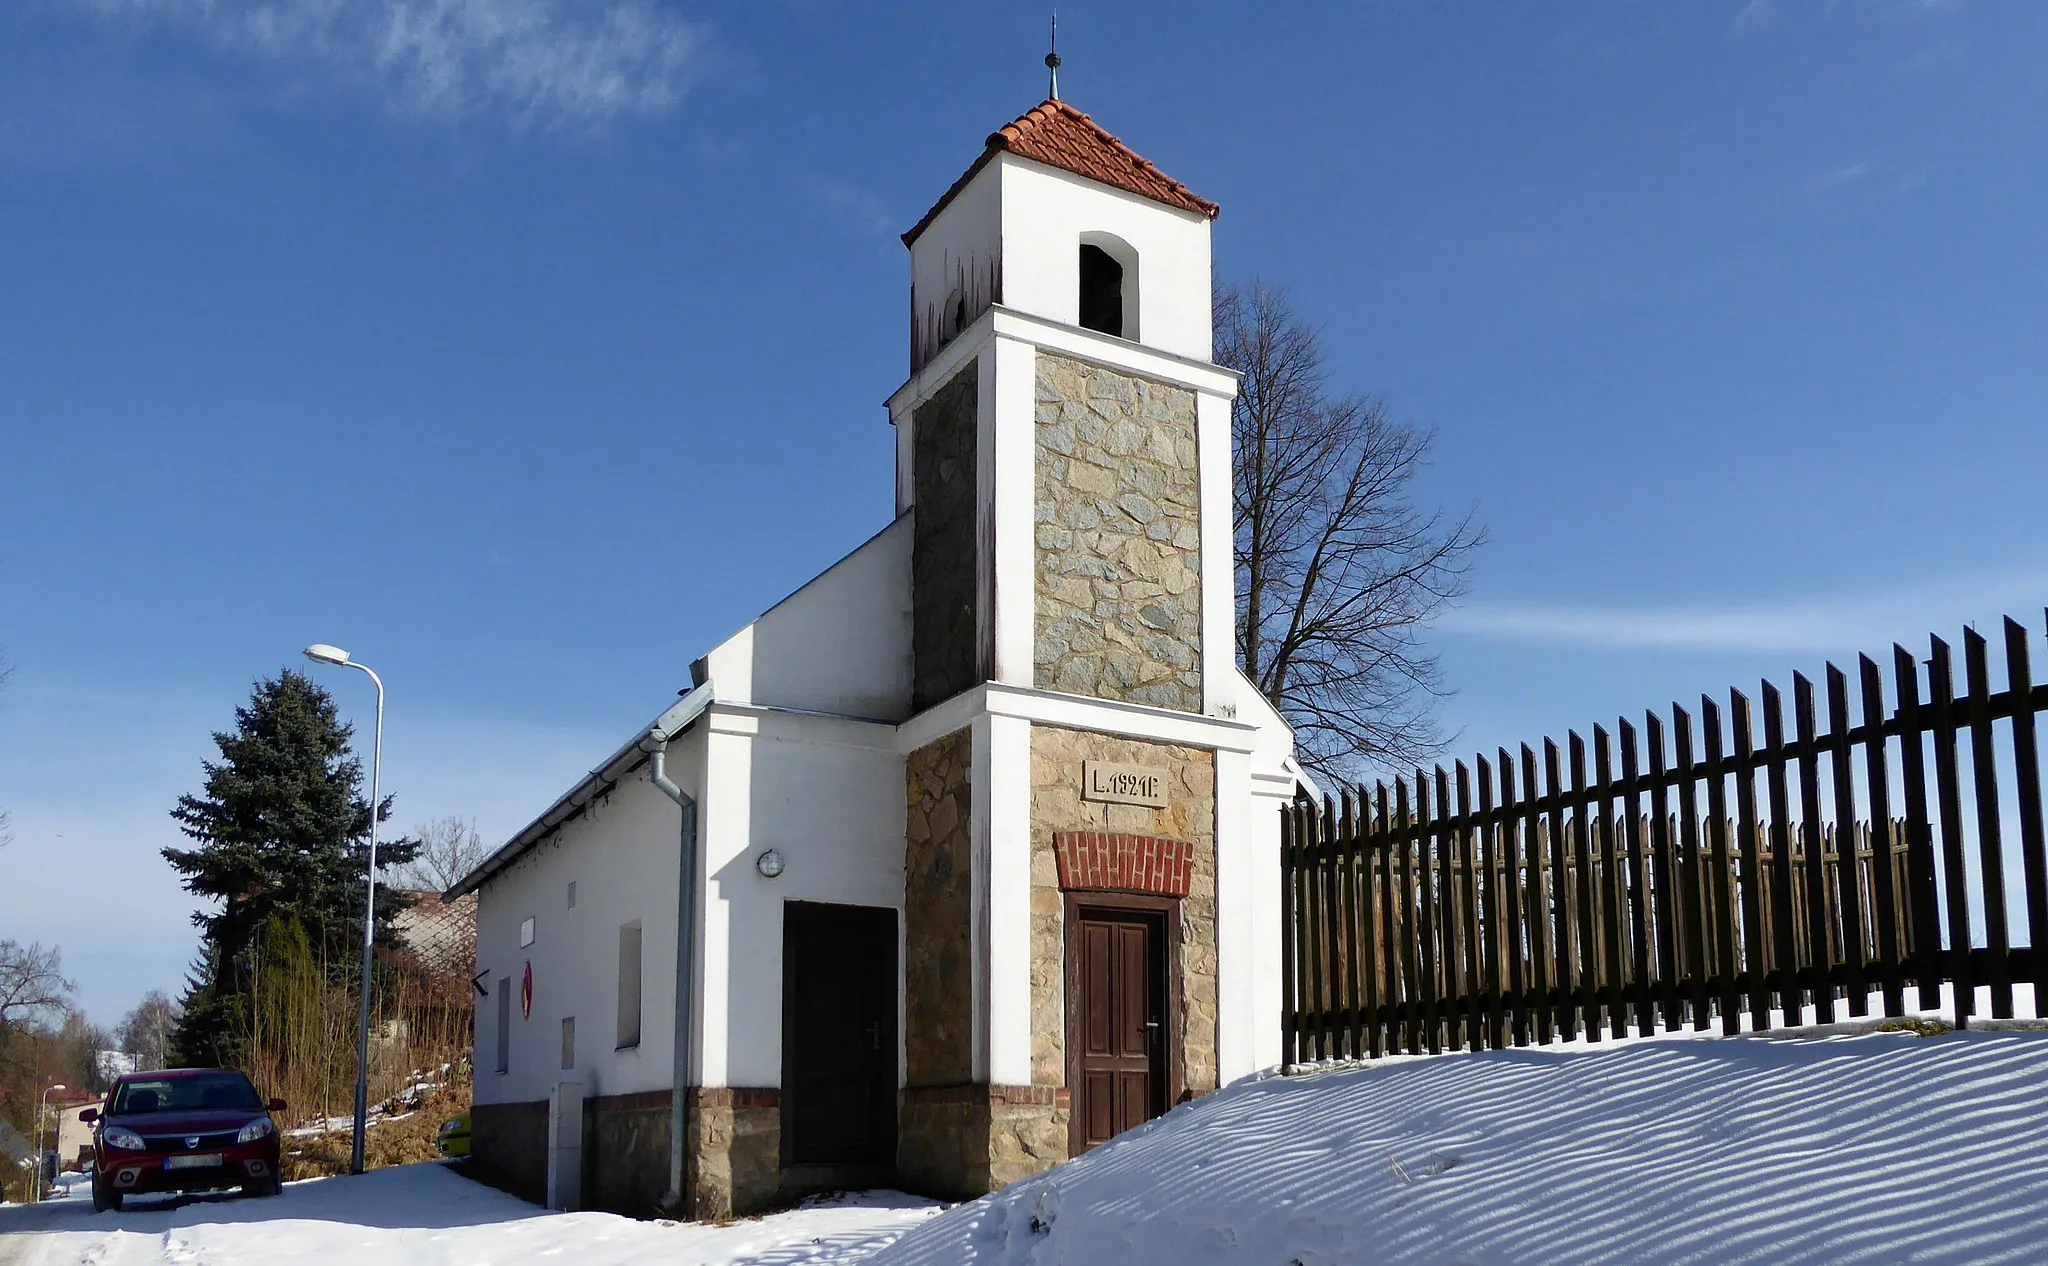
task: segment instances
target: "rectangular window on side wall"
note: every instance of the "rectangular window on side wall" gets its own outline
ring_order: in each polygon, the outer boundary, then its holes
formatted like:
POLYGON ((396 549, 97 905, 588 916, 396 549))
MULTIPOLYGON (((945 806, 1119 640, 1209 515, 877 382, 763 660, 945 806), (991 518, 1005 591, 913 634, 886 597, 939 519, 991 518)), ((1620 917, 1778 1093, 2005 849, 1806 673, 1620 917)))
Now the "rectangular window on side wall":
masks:
POLYGON ((512 988, 511 977, 501 977, 497 983, 496 1012, 496 1056, 495 1071, 501 1074, 509 1071, 509 1044, 512 988))
POLYGON ((562 1019, 561 1042, 561 1067, 564 1071, 575 1068, 575 1020, 573 1016, 562 1019))
POLYGON ((577 881, 569 881, 566 886, 566 908, 574 909, 576 905, 577 889, 577 881))
POLYGON ((619 944, 617 1047, 622 1050, 637 1047, 641 1039, 642 950, 642 923, 636 919, 620 927, 619 944))

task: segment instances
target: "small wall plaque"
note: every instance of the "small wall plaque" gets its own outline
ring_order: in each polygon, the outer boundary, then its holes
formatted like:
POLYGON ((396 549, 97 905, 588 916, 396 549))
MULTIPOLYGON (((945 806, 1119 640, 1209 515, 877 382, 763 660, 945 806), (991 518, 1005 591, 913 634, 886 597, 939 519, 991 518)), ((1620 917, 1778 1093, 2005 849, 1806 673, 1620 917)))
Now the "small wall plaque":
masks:
POLYGON ((1140 805, 1158 808, 1167 806, 1167 771, 1159 768, 1084 759, 1082 797, 1086 801, 1140 805))

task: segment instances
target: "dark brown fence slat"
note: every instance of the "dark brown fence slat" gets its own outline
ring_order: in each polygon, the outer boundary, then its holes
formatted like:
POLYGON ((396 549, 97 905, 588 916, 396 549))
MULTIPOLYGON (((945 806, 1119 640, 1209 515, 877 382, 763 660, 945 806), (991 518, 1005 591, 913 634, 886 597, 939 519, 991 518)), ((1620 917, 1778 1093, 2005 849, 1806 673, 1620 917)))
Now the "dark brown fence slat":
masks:
POLYGON ((1960 722, 1954 697, 1952 655, 1949 645, 1937 636, 1930 639, 1929 681, 1936 721, 1934 736, 1938 809, 1941 826, 1950 956, 1949 974, 1953 989, 1956 1027, 1965 1027, 1968 1017, 1975 1013, 1976 965, 1971 955, 1973 939, 1968 897, 1969 886, 1959 789, 1960 771, 1957 735, 1960 722))
POLYGON ((1478 895, 1475 928, 1484 929, 1479 939, 1483 953, 1481 968, 1487 1024, 1487 1045, 1494 1050, 1506 1046, 1507 1022, 1503 984, 1503 936, 1508 920, 1501 895, 1503 879, 1495 863, 1500 859, 1499 830, 1494 814, 1492 765, 1485 756, 1476 757, 1476 778, 1479 815, 1474 848, 1479 877, 1473 886, 1478 895))
POLYGON ((1552 949, 1556 990, 1554 1002, 1559 1033, 1564 1041, 1577 1037, 1580 1031, 1576 992, 1578 983, 1575 950, 1576 927, 1572 914, 1572 882, 1567 864, 1572 848, 1566 832, 1566 817, 1560 773, 1560 751, 1553 740, 1544 739, 1545 777, 1548 804, 1547 833, 1550 852, 1548 878, 1553 932, 1552 949))
MULTIPOLYGON (((1902 969, 1903 948, 1899 939, 1899 905, 1895 869, 1894 824, 1891 818, 1889 772, 1882 726, 1884 717, 1881 677, 1876 663, 1867 656, 1858 657, 1865 739, 1866 782, 1871 828, 1873 917, 1879 984, 1883 992, 1885 1014, 1894 1018, 1905 1014, 1902 969)), ((1853 836, 1855 815, 1852 809, 1846 816, 1853 836)))
MULTIPOLYGON (((1846 999, 1851 1016, 1868 1015, 1868 989, 1866 977, 1869 955, 1865 939, 1861 899, 1860 869, 1852 831, 1845 841, 1838 833, 1835 866, 1837 898, 1840 907, 1841 953, 1845 967, 1846 999)), ((1834 664, 1828 664, 1826 676, 1829 724, 1828 745, 1837 822, 1854 822, 1854 771, 1845 675, 1834 664)))
POLYGON ((1418 912, 1421 906, 1418 875, 1414 860, 1417 819, 1411 807, 1407 781, 1399 780, 1394 785, 1399 826, 1393 837, 1398 852, 1400 883, 1399 887, 1401 946, 1404 993, 1402 1008, 1404 1044, 1409 1053, 1420 1053, 1425 1047, 1423 1029, 1425 1014, 1425 996, 1422 989, 1422 966, 1418 912))
POLYGON ((1763 902, 1764 887, 1760 841, 1760 827, 1755 790, 1754 732, 1748 698, 1739 691, 1731 691, 1730 717, 1733 728, 1738 820, 1744 972, 1747 976, 1748 1008, 1754 1030, 1763 1031, 1769 1028, 1770 997, 1766 977, 1769 968, 1763 902))
POLYGON ((1531 1039, 1531 977, 1535 966, 1524 875, 1524 816, 1517 801, 1514 758, 1505 747, 1498 749, 1499 815, 1498 853, 1503 869, 1500 888, 1506 924, 1503 962, 1510 1041, 1517 1046, 1527 1046, 1531 1039))
POLYGON ((1374 816, 1378 838, 1377 853, 1379 861, 1382 959, 1387 976, 1386 991, 1387 1011, 1384 1019, 1387 1048, 1389 1052, 1406 1048, 1408 1026, 1405 1018, 1412 993, 1406 982, 1412 979, 1412 964, 1404 969, 1402 953, 1405 942, 1402 932, 1405 922, 1397 917, 1397 903, 1406 897, 1396 862, 1398 845, 1393 836, 1394 819, 1390 818, 1388 784, 1382 783, 1376 788, 1374 816))
POLYGON ((1646 712, 1645 721, 1650 771, 1650 798, 1651 838, 1654 855, 1653 890, 1657 978, 1662 1002, 1663 1023, 1667 1029, 1679 1028, 1683 1022, 1684 995, 1679 987, 1680 976, 1676 894, 1678 869, 1673 824, 1669 819, 1665 735, 1662 719, 1654 712, 1646 712))
MULTIPOLYGON (((1541 814, 1536 758, 1533 749, 1525 743, 1521 748, 1524 853, 1527 864, 1527 925, 1531 952, 1528 984, 1533 995, 1530 1005, 1534 1018, 1533 1040, 1549 1043, 1557 1031, 1557 1014, 1551 999, 1560 986, 1556 961, 1555 919, 1551 908, 1555 899, 1554 878, 1548 871, 1551 835, 1546 832, 1541 814)), ((1554 793, 1556 784, 1554 746, 1549 744, 1552 754, 1550 782, 1554 793)))
POLYGON ((1894 683, 1899 696, 1899 713, 1902 732, 1901 765, 1905 804, 1910 883, 1909 904, 1912 919, 1914 971, 1919 987, 1919 1005, 1928 1011, 1939 1007, 1942 974, 1940 966, 1941 940, 1937 908, 1937 886, 1925 778, 1924 733, 1931 720, 1920 706, 1917 666, 1910 652, 1894 644, 1894 683))
POLYGON ((1793 1027, 1803 1023, 1804 996, 1798 982, 1801 957, 1794 911, 1796 876, 1792 845, 1781 693, 1770 682, 1762 683, 1768 797, 1771 817, 1769 836, 1775 849, 1769 870, 1770 916, 1774 954, 1771 966, 1779 977, 1778 997, 1784 1023, 1793 1027))
POLYGON ((1465 1024, 1465 1002, 1470 988, 1464 971, 1466 950, 1461 917, 1460 883, 1456 863, 1458 829, 1448 771, 1440 765, 1435 771, 1435 800, 1436 824, 1434 849, 1438 903, 1439 965, 1443 991, 1440 1008, 1447 1048, 1457 1049, 1466 1045, 1465 1024))
POLYGON ((1334 864, 1340 895, 1342 971, 1340 976, 1345 991, 1342 1048, 1346 1058, 1359 1059, 1365 1052, 1362 1029, 1365 1002, 1364 959, 1359 932, 1358 903, 1357 833, 1351 788, 1342 788, 1340 792, 1335 826, 1337 858, 1334 864))
POLYGON ((1724 755, 1724 732, 1718 703, 1710 697, 1702 695, 1702 717, 1708 773, 1709 833, 1712 854, 1710 891, 1714 908, 1716 971, 1721 982, 1721 1015, 1723 1032, 1731 1035, 1741 1031, 1740 966, 1732 870, 1733 862, 1726 797, 1727 767, 1724 755))
POLYGON ((1322 893, 1321 905, 1326 935, 1325 953, 1327 998, 1323 1027, 1323 1057, 1331 1059, 1345 1057, 1344 1016, 1350 1002, 1346 994, 1341 931, 1341 895, 1337 832, 1338 816, 1333 798, 1325 794, 1322 804, 1319 852, 1322 893))
POLYGON ((1568 748, 1572 782, 1571 800, 1572 852, 1576 873, 1573 884, 1574 963, 1582 1023, 1589 1041, 1599 1042, 1604 1027, 1601 1008, 1601 977, 1594 866, 1584 739, 1574 730, 1568 733, 1568 748))
MULTIPOLYGON (((2021 835, 2021 856, 2026 897, 2030 944, 2037 947, 2045 944, 2039 930, 2048 927, 2048 848, 2044 848, 2044 830, 2040 772, 2034 715, 2030 707, 2016 710, 2012 724, 2018 816, 2021 835)), ((2004 623, 2009 691, 2019 698, 2030 697, 2032 688, 2026 628, 2009 618, 2004 623)), ((2040 1016, 2048 1005, 2048 953, 2036 953, 2031 960, 2035 1013, 2040 1016)))
POLYGON ((2013 1017, 2012 975, 1996 762, 1989 698, 1987 642, 1975 629, 1964 630, 1966 676, 1972 753, 1973 797, 1976 809, 1980 883, 1983 897, 1986 947, 1988 951, 1987 976, 1994 1018, 2008 1019, 2013 1017))
POLYGON ((1615 1037, 1626 1036, 1628 1014, 1624 992, 1626 956, 1621 868, 1615 822, 1614 799, 1617 788, 1613 778, 1611 736, 1603 726, 1594 726, 1595 804, 1587 806, 1596 830, 1597 868, 1596 900, 1598 912, 1596 927, 1599 944, 1598 974, 1608 1022, 1615 1037))
POLYGON ((1676 769, 1680 798, 1680 897, 1686 979, 1694 1029, 1704 1031, 1711 1023, 1708 983, 1713 974, 1708 955, 1706 928, 1705 873, 1702 864, 1696 785, 1702 772, 1694 757, 1692 719, 1675 701, 1673 706, 1676 769))
POLYGON ((1820 799, 1814 688, 1811 680, 1801 673, 1794 676, 1794 714, 1799 745, 1800 833, 1804 851, 1801 868, 1806 904, 1807 941, 1815 982, 1812 994, 1816 1023, 1828 1023, 1834 1021, 1834 987, 1827 982, 1833 961, 1831 905, 1827 880, 1825 850, 1825 818, 1820 799))
POLYGON ((1282 905, 1281 974, 1283 1013, 1283 1062, 1289 1066, 1300 1063, 1299 1038, 1300 1033, 1297 938, 1305 933, 1306 926, 1295 890, 1301 870, 1298 846, 1299 815, 1290 808, 1281 814, 1281 844, 1284 867, 1281 894, 1282 905))
POLYGON ((1622 825, 1619 833, 1626 852, 1624 872, 1617 879, 1626 895, 1630 981, 1633 992, 1632 1010, 1639 1034, 1648 1035, 1655 1031, 1654 985, 1650 940, 1648 860, 1645 853, 1637 736, 1632 724, 1624 717, 1616 724, 1621 767, 1620 806, 1622 825))
POLYGON ((1418 940, 1421 948, 1420 981, 1422 992, 1422 1022, 1425 1028, 1425 1044, 1432 1055, 1442 1053, 1444 1036, 1439 1003, 1439 957, 1436 936, 1437 913, 1436 874, 1431 848, 1433 827, 1428 776, 1419 769, 1415 772, 1416 830, 1415 841, 1418 923, 1418 940))

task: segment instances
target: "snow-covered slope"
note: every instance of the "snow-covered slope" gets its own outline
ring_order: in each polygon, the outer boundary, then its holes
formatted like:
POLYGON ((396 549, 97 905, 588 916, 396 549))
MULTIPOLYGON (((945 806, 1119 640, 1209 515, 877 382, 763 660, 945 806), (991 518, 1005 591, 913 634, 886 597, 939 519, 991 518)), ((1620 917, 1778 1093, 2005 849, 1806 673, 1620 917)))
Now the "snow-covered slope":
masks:
POLYGON ((1388 1061, 1374 1067, 1241 1082, 1040 1176, 939 1216, 873 1256, 871 1266, 1337 1266, 1354 1263, 1833 1262, 2048 1262, 2048 1032, 1968 1032, 1928 1038, 1894 1033, 1828 1038, 1655 1040, 1609 1048, 1535 1049, 1388 1061))

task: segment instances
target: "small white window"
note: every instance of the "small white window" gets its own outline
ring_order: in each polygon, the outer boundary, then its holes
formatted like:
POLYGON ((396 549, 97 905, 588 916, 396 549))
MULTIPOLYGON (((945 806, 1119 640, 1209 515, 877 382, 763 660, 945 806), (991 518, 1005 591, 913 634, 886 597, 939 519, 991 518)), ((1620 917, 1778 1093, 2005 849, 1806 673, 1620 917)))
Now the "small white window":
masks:
POLYGON ((523 920, 520 926, 520 936, 519 943, 522 948, 534 945, 536 934, 535 927, 536 921, 532 915, 523 920))
POLYGON ((566 908, 574 909, 576 905, 577 891, 577 881, 568 881, 566 889, 566 908))
POLYGON ((564 1071, 575 1068, 575 1018, 572 1016, 562 1019, 561 1050, 561 1067, 564 1071))
POLYGON ((637 919, 620 927, 619 945, 617 1049, 637 1048, 641 1039, 642 945, 642 924, 637 919))

